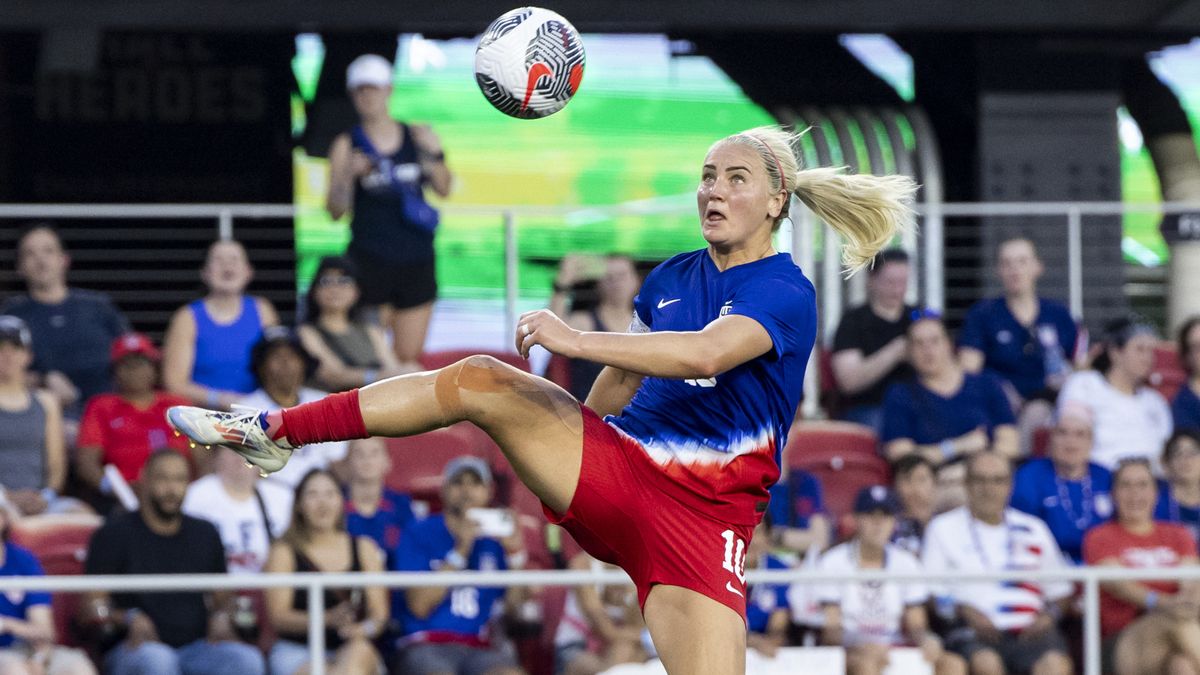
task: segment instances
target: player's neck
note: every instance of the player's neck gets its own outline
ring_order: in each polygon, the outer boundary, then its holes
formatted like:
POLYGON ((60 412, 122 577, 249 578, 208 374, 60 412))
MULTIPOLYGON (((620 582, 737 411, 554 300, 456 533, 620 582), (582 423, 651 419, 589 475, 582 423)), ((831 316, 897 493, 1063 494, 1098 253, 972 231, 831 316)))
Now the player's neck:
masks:
POLYGON ((773 246, 768 238, 766 242, 749 243, 742 247, 725 249, 719 249, 713 246, 709 246, 709 254, 718 270, 723 272, 735 266, 754 262, 775 254, 773 246))

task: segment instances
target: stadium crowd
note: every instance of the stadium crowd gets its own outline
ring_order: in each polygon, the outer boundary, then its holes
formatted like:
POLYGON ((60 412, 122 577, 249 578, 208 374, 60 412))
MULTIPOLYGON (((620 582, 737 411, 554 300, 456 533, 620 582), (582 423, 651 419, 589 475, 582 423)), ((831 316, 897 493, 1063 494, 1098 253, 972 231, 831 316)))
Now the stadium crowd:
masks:
MULTIPOLYGON (((911 270, 903 251, 886 250, 867 274, 868 302, 845 313, 828 350, 825 407, 838 422, 796 421, 767 513, 746 555, 747 568, 879 569, 927 573, 928 582, 751 588, 746 606, 750 647, 768 657, 788 645, 842 645, 851 674, 882 674, 893 648, 915 648, 934 674, 1071 673, 1081 661, 1079 590, 1067 583, 939 583, 939 571, 1051 570, 1071 565, 1176 566, 1196 563, 1200 530, 1200 318, 1186 322, 1177 341, 1182 384, 1170 403, 1152 382, 1161 343, 1154 328, 1136 317, 1113 322, 1090 347, 1066 307, 1036 293, 1042 265, 1031 242, 1014 238, 996 251, 1003 296, 977 302, 955 339, 939 314, 904 304, 911 270)), ((241 244, 214 242, 201 273, 207 294, 174 314, 161 351, 103 295, 67 286, 69 256, 53 226, 38 223, 20 237, 17 268, 28 289, 0 309, 0 576, 74 572, 93 574, 441 571, 603 567, 542 518, 539 504, 515 479, 487 438, 464 425, 407 439, 370 439, 305 447, 281 471, 262 478, 232 451, 191 448, 167 426, 163 413, 171 405, 286 407, 414 369, 391 350, 384 329, 361 316, 357 267, 349 257, 321 261, 299 327, 282 327, 271 303, 246 293, 254 273, 241 244), (45 543, 82 531, 83 561, 54 559, 45 543)), ((329 673, 594 673, 654 656, 631 586, 559 589, 473 587, 329 590, 319 611, 302 590, 273 589, 265 593, 94 593, 69 601, 36 593, 0 593, 0 673, 306 673, 308 613, 323 611, 329 673)), ((1105 667, 1115 673, 1200 673, 1200 586, 1167 582, 1103 584, 1101 607, 1105 667)), ((632 260, 616 255, 589 267, 576 256, 566 259, 553 288, 554 309, 580 328, 618 330, 637 288, 632 260)), ((547 375, 578 395, 585 394, 596 369, 552 360, 547 375)))

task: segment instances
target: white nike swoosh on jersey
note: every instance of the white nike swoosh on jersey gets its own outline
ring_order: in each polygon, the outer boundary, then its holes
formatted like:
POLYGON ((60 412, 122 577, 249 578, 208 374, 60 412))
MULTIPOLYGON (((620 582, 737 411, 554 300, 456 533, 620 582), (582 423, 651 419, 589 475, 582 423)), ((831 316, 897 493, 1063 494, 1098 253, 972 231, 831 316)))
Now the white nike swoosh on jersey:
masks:
POLYGON ((660 299, 657 306, 659 310, 667 306, 680 301, 681 297, 676 299, 668 300, 660 299))
POLYGON ((732 586, 731 582, 727 581, 726 584, 726 589, 731 592, 739 596, 740 597, 744 597, 743 593, 732 586))

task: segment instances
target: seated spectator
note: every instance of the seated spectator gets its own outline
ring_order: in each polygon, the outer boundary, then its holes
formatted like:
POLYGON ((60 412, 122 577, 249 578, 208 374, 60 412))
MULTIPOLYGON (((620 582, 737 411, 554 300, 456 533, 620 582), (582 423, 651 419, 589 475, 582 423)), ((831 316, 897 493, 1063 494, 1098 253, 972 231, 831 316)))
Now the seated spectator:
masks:
POLYGON ((959 455, 937 465, 935 476, 936 493, 934 513, 941 514, 965 506, 967 502, 966 467, 966 456, 959 455))
POLYGON ((925 529, 934 515, 937 504, 937 490, 934 465, 920 454, 910 454, 897 461, 892 467, 894 491, 899 504, 899 509, 891 542, 915 556, 920 556, 925 529))
MULTIPOLYGON (((52 615, 50 593, 37 591, 6 591, 0 595, 0 673, 7 675, 93 675, 97 672, 83 651, 55 645, 55 628, 52 615)), ((8 541, 9 522, 11 505, 0 499, 0 577, 17 576, 45 576, 38 560, 31 552, 8 541)))
MULTIPOLYGON (((791 612, 788 596, 789 586, 785 584, 755 584, 747 587, 746 623, 748 632, 747 647, 757 651, 769 658, 773 658, 778 650, 787 644, 791 612)), ((792 565, 771 553, 766 521, 759 522, 747 547, 744 569, 789 569, 792 565)))
MULTIPOLYGON (((890 583, 864 582, 823 585, 819 591, 825 616, 823 642, 829 645, 840 645, 846 648, 847 670, 848 675, 882 675, 888 667, 890 648, 910 645, 918 647, 937 675, 966 674, 966 664, 962 657, 944 652, 940 638, 928 630, 929 623, 925 607, 929 592, 923 584, 914 582, 890 583)), ((880 569, 903 574, 921 572, 921 564, 915 556, 889 542, 893 536, 899 505, 894 494, 885 486, 869 486, 860 491, 854 504, 855 534, 850 541, 833 547, 820 558, 819 570, 834 572, 880 569)))
MULTIPOLYGON (((401 622, 403 637, 399 640, 398 671, 413 675, 463 672, 493 675, 516 675, 521 673, 512 655, 491 646, 487 629, 498 603, 507 596, 511 610, 522 590, 493 587, 457 586, 453 587, 410 588, 394 594, 393 613, 401 622)), ((473 456, 463 456, 449 461, 443 474, 442 497, 444 512, 415 523, 402 535, 394 568, 401 571, 446 572, 469 570, 494 571, 518 567, 513 559, 523 562, 526 555, 520 529, 503 539, 481 536, 479 523, 470 517, 470 509, 485 508, 491 501, 494 489, 491 471, 484 460, 473 456)))
MULTIPOLYGON (((595 675, 625 663, 642 663, 649 658, 642 644, 642 636, 645 629, 635 590, 632 584, 598 586, 577 586, 569 590, 555 637, 555 671, 557 675, 595 675)), ((599 561, 582 551, 570 559, 568 567, 573 570, 615 570, 619 567, 599 561)))
POLYGON ((329 256, 321 260, 312 281, 312 286, 306 297, 305 323, 296 329, 303 346, 317 359, 318 365, 314 378, 315 383, 328 391, 339 392, 373 383, 378 380, 412 371, 401 366, 380 326, 362 321, 357 313, 360 294, 354 264, 349 258, 329 256))
POLYGON ((1014 238, 1001 243, 997 250, 997 272, 1003 287, 1003 297, 980 300, 970 308, 959 337, 959 358, 966 372, 976 373, 986 370, 1010 384, 1018 398, 1017 403, 1020 410, 1021 455, 1029 455, 1035 430, 1050 424, 1056 397, 1071 371, 1077 344, 1077 328, 1068 308, 1061 303, 1037 296, 1037 282, 1045 270, 1032 242, 1025 238, 1014 238))
POLYGON ((1175 431, 1164 447, 1162 463, 1166 479, 1159 487, 1158 499, 1154 514, 1155 520, 1179 524, 1187 527, 1195 539, 1200 540, 1200 432, 1189 430, 1175 431))
POLYGON ((1013 458, 1018 452, 1017 437, 1012 410, 999 381, 987 373, 975 374, 965 373, 954 358, 950 337, 939 316, 926 312, 918 315, 908 329, 909 357, 918 377, 913 381, 891 385, 885 397, 883 442, 887 458, 893 462, 910 453, 920 453, 936 464, 960 454, 972 454, 989 448, 1013 458))
POLYGON ((242 458, 228 447, 215 448, 214 472, 198 479, 188 486, 182 507, 185 514, 211 522, 216 527, 224 545, 227 569, 230 574, 254 574, 260 572, 266 563, 271 542, 282 536, 290 524, 293 496, 291 491, 277 483, 260 479, 257 469, 247 465, 242 458))
POLYGON ((1158 456, 1173 427, 1170 410, 1163 396, 1146 384, 1154 364, 1154 351, 1157 344, 1156 332, 1152 326, 1132 319, 1119 319, 1107 325, 1103 351, 1093 362, 1094 370, 1078 371, 1069 377, 1059 397, 1059 407, 1075 401, 1091 408, 1095 419, 1092 461, 1112 470, 1119 459, 1126 457, 1142 457, 1150 459, 1157 473, 1158 456))
MULTIPOLYGON (((1118 675, 1200 672, 1200 590, 1193 581, 1187 584, 1165 581, 1114 581, 1101 583, 1100 622, 1109 668, 1118 675)), ((1196 542, 1184 526, 1156 521, 1152 517, 1156 498, 1156 483, 1148 461, 1141 459, 1123 460, 1113 472, 1113 490, 1116 518, 1087 532, 1084 543, 1084 560, 1089 565, 1146 568, 1194 566, 1197 562, 1196 542)))
POLYGON ((784 468, 785 474, 769 491, 768 521, 770 542, 774 546, 803 554, 813 546, 823 549, 830 541, 832 527, 825 510, 820 482, 815 476, 797 468, 784 468))
POLYGON ((841 396, 839 418, 871 427, 877 435, 883 432, 883 399, 889 385, 911 379, 914 373, 907 361, 908 347, 906 333, 915 308, 904 303, 911 271, 908 254, 901 249, 889 249, 878 254, 868 272, 867 287, 867 303, 849 310, 842 316, 833 341, 832 368, 838 391, 841 396))
MULTIPOLYGON (((628 326, 634 310, 633 301, 640 287, 640 280, 634 261, 626 255, 608 255, 602 261, 590 256, 571 254, 562 259, 554 283, 549 309, 576 330, 604 332, 624 332, 628 326), (579 286, 594 281, 595 285, 594 302, 576 295, 579 286)), ((570 393, 581 401, 585 401, 603 365, 579 359, 571 359, 570 364, 570 393)))
MULTIPOLYGON (((941 604, 952 604, 964 625, 946 638, 946 648, 967 658, 972 674, 991 675, 1009 672, 1028 672, 1034 675, 1071 674, 1073 666, 1058 622, 1071 603, 1072 584, 1068 582, 1046 582, 1036 585, 1002 581, 949 584, 934 591, 941 604)), ((928 526, 922 562, 931 579, 950 571, 998 572, 1016 570, 1060 570, 1066 565, 1051 532, 1040 519, 1008 507, 1013 478, 1008 459, 996 452, 980 452, 966 458, 968 505, 935 517, 928 526)))
POLYGON ((255 388, 254 375, 250 367, 250 352, 261 336, 263 329, 279 323, 275 309, 267 299, 246 295, 245 291, 254 274, 244 247, 236 241, 222 240, 210 245, 201 274, 208 291, 204 297, 178 309, 171 318, 164 340, 163 382, 169 391, 189 399, 196 405, 225 410, 255 388))
MULTIPOLYGON (((231 615, 232 595, 225 590, 210 593, 170 592, 88 592, 82 610, 82 624, 102 627, 102 634, 113 635, 124 626, 125 638, 116 644, 102 644, 104 669, 108 675, 185 673, 201 675, 264 674, 262 655, 256 647, 236 641, 231 615)), ((181 508, 189 478, 188 461, 172 450, 160 450, 150 457, 142 472, 140 510, 111 517, 91 538, 84 571, 87 575, 223 574, 227 571, 221 538, 211 523, 182 514, 181 508)))
POLYGON ((1089 409, 1077 403, 1069 403, 1059 410, 1051 441, 1049 457, 1031 459, 1016 472, 1011 503, 1012 507, 1041 519, 1049 528, 1064 555, 1074 564, 1081 564, 1084 533, 1091 528, 1108 520, 1112 512, 1109 470, 1089 460, 1092 444, 1093 418, 1089 409))
MULTIPOLYGON (((305 387, 304 383, 316 369, 316 362, 303 346, 294 332, 284 326, 273 326, 263 331, 262 338, 252 347, 249 366, 260 388, 237 400, 238 404, 258 409, 272 411, 318 400, 326 396, 325 392, 305 387)), ((345 440, 307 445, 295 452, 283 468, 269 475, 268 480, 279 482, 290 488, 294 487, 304 475, 313 469, 329 469, 346 457, 348 444, 345 440)))
POLYGON ((349 478, 346 490, 346 530, 355 537, 364 536, 372 539, 385 554, 390 564, 402 533, 415 519, 410 497, 386 487, 385 480, 391 469, 391 462, 385 442, 381 438, 373 437, 350 441, 346 458, 346 471, 349 478))
MULTIPOLYGON (((346 532, 341 490, 332 474, 322 469, 311 469, 301 480, 295 490, 291 523, 282 539, 272 544, 265 571, 273 573, 313 572, 378 572, 383 570, 383 554, 368 537, 356 537, 346 532)), ((355 675, 373 673, 379 668, 380 657, 372 643, 383 631, 389 619, 387 593, 381 586, 362 589, 326 589, 323 609, 326 627, 327 671, 333 675, 355 675)), ((266 591, 267 613, 280 638, 271 649, 269 659, 271 675, 290 675, 307 672, 310 663, 307 636, 310 609, 306 589, 272 588, 266 591)))
POLYGON ((1178 429, 1187 429, 1200 431, 1200 316, 1194 316, 1185 321, 1178 331, 1178 360, 1187 374, 1188 379, 1178 392, 1171 404, 1174 427, 1178 429))
POLYGON ((99 394, 88 400, 80 426, 76 459, 76 473, 82 482, 106 497, 112 495, 112 486, 104 474, 104 465, 113 464, 126 482, 133 483, 139 479, 144 464, 153 452, 169 447, 189 456, 188 439, 174 434, 165 417, 166 408, 177 405, 189 405, 190 401, 158 389, 158 369, 162 355, 149 338, 139 333, 127 333, 114 340, 110 351, 115 392, 99 394))
POLYGON ((33 338, 33 356, 32 369, 40 378, 39 385, 52 392, 69 420, 78 420, 86 400, 99 393, 110 391, 109 348, 115 337, 129 331, 128 322, 106 295, 70 287, 65 283, 70 260, 55 229, 49 223, 38 223, 26 230, 17 241, 17 271, 26 283, 27 294, 12 298, 0 312, 21 318, 28 325, 33 338))

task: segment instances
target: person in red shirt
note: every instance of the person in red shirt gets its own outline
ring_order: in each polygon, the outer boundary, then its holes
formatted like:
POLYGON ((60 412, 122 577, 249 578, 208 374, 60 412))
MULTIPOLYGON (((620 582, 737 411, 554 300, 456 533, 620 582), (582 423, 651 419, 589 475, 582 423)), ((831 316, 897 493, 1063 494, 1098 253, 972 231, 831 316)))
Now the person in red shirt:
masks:
MULTIPOLYGON (((1112 654, 1107 670, 1121 675, 1200 673, 1200 589, 1194 584, 1181 584, 1175 581, 1115 581, 1101 584, 1100 615, 1102 636, 1105 640, 1105 654, 1112 654)), ((1157 487, 1148 459, 1128 459, 1119 464, 1111 480, 1116 512, 1116 519, 1091 529, 1083 540, 1083 556, 1086 564, 1140 568, 1178 567, 1197 564, 1197 543, 1185 526, 1153 520, 1153 514, 1157 499, 1157 487)))
POLYGON ((127 482, 138 481, 144 462, 155 451, 169 446, 188 456, 187 439, 175 435, 165 420, 165 411, 171 406, 187 404, 185 399, 158 389, 161 353, 149 338, 139 333, 128 333, 115 339, 111 347, 111 361, 116 393, 97 394, 88 401, 80 425, 76 471, 82 481, 103 495, 111 495, 111 488, 102 468, 107 464, 113 464, 127 482))

